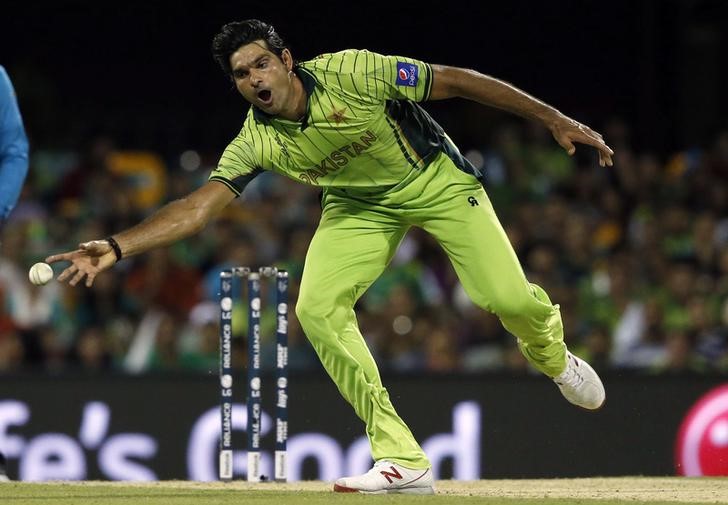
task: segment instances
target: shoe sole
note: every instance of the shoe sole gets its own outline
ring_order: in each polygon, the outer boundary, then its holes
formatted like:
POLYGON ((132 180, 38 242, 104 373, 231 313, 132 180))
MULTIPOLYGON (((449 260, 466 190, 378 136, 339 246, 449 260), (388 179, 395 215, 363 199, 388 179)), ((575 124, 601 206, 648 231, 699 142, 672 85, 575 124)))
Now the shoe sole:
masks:
POLYGON ((592 409, 584 407, 577 405, 576 406, 582 410, 588 412, 596 412, 602 410, 606 402, 606 397, 599 406, 592 409))
POLYGON ((343 493, 377 494, 403 494, 426 495, 435 494, 433 487, 418 487, 385 489, 374 491, 369 491, 352 488, 350 488, 336 484, 334 484, 333 492, 343 493))

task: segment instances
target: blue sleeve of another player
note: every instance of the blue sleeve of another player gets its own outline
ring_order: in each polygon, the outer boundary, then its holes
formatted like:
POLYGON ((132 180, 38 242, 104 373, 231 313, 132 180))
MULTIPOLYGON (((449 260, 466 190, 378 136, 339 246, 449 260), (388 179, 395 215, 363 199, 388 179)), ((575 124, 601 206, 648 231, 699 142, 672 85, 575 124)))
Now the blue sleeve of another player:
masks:
POLYGON ((7 74, 2 66, 0 66, 0 222, 7 218, 17 202, 28 170, 28 142, 23 125, 14 90, 7 74))

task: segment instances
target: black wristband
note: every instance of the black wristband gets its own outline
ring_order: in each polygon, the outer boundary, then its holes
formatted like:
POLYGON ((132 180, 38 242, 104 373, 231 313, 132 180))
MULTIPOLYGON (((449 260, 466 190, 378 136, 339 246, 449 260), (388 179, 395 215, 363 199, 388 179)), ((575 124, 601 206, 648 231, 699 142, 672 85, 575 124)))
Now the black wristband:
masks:
POLYGON ((115 254, 117 262, 121 260, 122 258, 122 252, 120 247, 116 240, 111 236, 109 236, 106 240, 109 244, 113 250, 115 254))

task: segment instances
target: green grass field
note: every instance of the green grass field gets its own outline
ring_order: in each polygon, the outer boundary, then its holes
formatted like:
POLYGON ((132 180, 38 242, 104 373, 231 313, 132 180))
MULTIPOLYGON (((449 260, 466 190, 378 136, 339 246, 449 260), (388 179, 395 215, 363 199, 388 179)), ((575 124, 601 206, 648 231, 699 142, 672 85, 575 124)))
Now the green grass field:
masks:
POLYGON ((496 480, 467 482, 441 481, 437 483, 437 495, 431 496, 333 494, 330 484, 321 482, 304 482, 285 484, 268 483, 252 485, 244 482, 222 483, 201 483, 173 481, 150 483, 108 483, 104 482, 24 483, 13 482, 0 484, 0 503, 11 505, 68 504, 129 505, 154 504, 174 505, 251 504, 268 504, 339 505, 351 503, 384 504, 454 504, 519 505, 629 504, 633 505, 728 504, 728 478, 646 478, 624 477, 622 478, 527 480, 496 480))

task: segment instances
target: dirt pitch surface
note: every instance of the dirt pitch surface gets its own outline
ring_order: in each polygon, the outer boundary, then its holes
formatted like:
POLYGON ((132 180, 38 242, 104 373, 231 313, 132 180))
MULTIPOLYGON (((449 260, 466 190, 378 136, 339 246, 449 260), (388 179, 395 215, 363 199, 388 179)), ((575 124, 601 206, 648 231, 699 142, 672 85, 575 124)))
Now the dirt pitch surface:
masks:
POLYGON ((438 492, 444 494, 467 495, 525 499, 554 498, 588 499, 597 500, 654 501, 701 503, 728 503, 728 479, 724 478, 705 479, 685 478, 645 478, 623 477, 617 478, 564 479, 525 480, 487 480, 467 482, 457 481, 439 481, 437 488, 438 492))
MULTIPOLYGON (((691 478, 669 477, 662 478, 642 477, 620 477, 613 478, 518 480, 438 481, 436 487, 437 494, 442 496, 463 497, 501 498, 517 502, 521 500, 554 500, 558 499, 579 500, 617 501, 626 503, 643 502, 705 503, 728 504, 728 478, 691 478)), ((319 481, 312 481, 289 483, 268 483, 250 484, 240 481, 228 483, 205 483, 174 481, 163 481, 152 483, 128 483, 86 482, 85 486, 109 486, 146 487, 159 489, 267 491, 284 492, 312 492, 331 493, 331 484, 319 481)))

